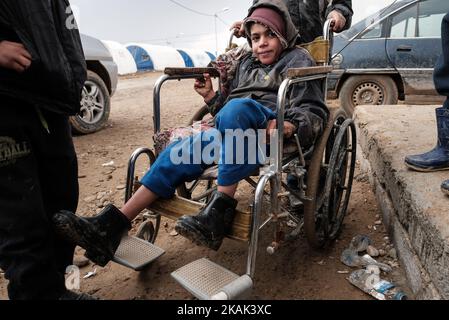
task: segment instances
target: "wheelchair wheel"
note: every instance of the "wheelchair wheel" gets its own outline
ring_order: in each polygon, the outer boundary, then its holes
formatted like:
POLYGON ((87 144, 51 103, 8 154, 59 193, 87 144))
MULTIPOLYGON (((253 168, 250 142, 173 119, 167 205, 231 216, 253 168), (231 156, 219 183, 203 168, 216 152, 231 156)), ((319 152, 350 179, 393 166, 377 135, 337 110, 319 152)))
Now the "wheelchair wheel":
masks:
POLYGON ((340 109, 333 114, 333 118, 332 127, 328 127, 325 133, 320 141, 309 168, 308 191, 308 196, 316 200, 308 201, 305 205, 305 232, 309 243, 312 247, 319 248, 338 237, 347 209, 351 193, 355 167, 356 157, 356 135, 355 126, 352 120, 348 119, 344 111, 340 109))
POLYGON ((157 236, 161 222, 161 216, 157 215, 159 216, 152 216, 148 218, 142 222, 137 230, 136 235, 137 238, 153 243, 156 241, 157 236))
POLYGON ((216 189, 216 185, 214 181, 201 181, 197 180, 190 183, 184 183, 177 187, 177 192, 178 196, 191 200, 199 202, 207 203, 212 193, 216 189))
POLYGON ((155 243, 156 234, 154 225, 152 221, 147 220, 143 222, 142 222, 139 227, 136 233, 136 237, 149 242, 151 243, 155 243))

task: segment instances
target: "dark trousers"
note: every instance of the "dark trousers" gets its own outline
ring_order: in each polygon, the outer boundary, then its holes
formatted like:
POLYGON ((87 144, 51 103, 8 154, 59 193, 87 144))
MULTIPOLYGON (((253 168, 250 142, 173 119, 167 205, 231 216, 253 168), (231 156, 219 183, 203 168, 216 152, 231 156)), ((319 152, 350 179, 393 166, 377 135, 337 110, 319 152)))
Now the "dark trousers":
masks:
POLYGON ((442 25, 442 54, 437 63, 435 67, 434 76, 434 80, 435 86, 438 92, 442 95, 448 97, 446 101, 443 106, 444 108, 449 109, 449 13, 443 18, 442 25))
POLYGON ((46 131, 36 111, 33 107, 16 100, 8 100, 0 95, 0 268, 4 270, 5 276, 9 281, 8 290, 9 298, 13 300, 32 299, 56 299, 65 291, 64 269, 73 262, 74 247, 60 239, 54 233, 51 222, 52 215, 62 209, 76 212, 78 200, 78 192, 77 161, 72 139, 68 117, 42 111, 48 125, 50 133, 46 131))

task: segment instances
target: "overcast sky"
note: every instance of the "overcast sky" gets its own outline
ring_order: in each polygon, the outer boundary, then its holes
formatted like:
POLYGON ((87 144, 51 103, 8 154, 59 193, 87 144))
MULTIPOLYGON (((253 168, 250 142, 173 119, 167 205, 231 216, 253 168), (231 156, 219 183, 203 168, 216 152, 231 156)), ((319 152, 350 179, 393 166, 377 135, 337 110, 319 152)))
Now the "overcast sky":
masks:
MULTIPOLYGON (((213 52, 216 52, 215 21, 217 26, 218 50, 222 51, 226 45, 230 34, 228 30, 231 23, 245 17, 252 0, 173 0, 187 8, 178 5, 169 0, 70 0, 78 20, 81 32, 98 38, 102 40, 113 40, 125 44, 129 42, 143 42, 162 45, 167 45, 179 48, 196 48, 213 52), (216 12, 219 19, 213 18, 216 12)), ((393 2, 393 0, 353 0, 353 8, 355 13, 354 20, 357 21, 367 15, 393 2)))

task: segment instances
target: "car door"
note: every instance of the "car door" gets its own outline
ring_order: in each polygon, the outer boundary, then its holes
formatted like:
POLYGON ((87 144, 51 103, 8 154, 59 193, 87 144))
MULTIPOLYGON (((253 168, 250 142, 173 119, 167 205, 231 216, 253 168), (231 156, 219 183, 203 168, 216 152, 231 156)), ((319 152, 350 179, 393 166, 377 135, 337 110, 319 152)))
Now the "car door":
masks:
POLYGON ((392 67, 387 59, 385 52, 385 38, 384 23, 380 22, 375 24, 354 39, 341 51, 338 51, 344 55, 344 61, 340 68, 345 68, 347 73, 362 73, 383 71, 392 67))
POLYGON ((423 0, 396 13, 389 18, 389 30, 386 45, 387 54, 391 62, 403 78, 405 95, 431 95, 436 94, 435 88, 433 82, 433 73, 434 67, 438 58, 442 53, 441 42, 441 22, 443 17, 449 10, 449 1, 445 0, 423 0))

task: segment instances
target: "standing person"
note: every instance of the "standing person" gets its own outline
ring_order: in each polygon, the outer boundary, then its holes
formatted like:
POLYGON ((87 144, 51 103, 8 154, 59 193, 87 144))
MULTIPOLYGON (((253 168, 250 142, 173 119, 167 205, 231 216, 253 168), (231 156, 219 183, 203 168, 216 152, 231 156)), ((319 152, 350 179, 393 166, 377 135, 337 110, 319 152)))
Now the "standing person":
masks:
MULTIPOLYGON (((436 109, 436 114, 438 137, 437 146, 432 150, 424 154, 408 156, 405 159, 405 164, 411 169, 422 172, 427 172, 445 170, 449 170, 449 13, 443 18, 442 25, 442 46, 443 52, 438 61, 435 67, 434 74, 434 81, 437 91, 442 95, 447 97, 442 107, 436 109)), ((443 192, 449 195, 449 179, 442 184, 441 188, 443 192)))
MULTIPOLYGON (((287 7, 293 23, 299 32, 298 44, 311 42, 318 37, 323 35, 323 28, 325 20, 329 19, 333 22, 331 26, 333 32, 340 32, 346 30, 351 26, 353 13, 351 0, 316 0, 312 1, 308 0, 283 0, 287 7)), ((235 35, 239 37, 245 34, 242 22, 242 20, 233 24, 231 30, 237 30, 235 35)), ((253 4, 257 4, 259 0, 254 0, 253 4)))
POLYGON ((5 278, 9 280, 8 295, 11 300, 22 300, 91 299, 86 295, 76 294, 65 288, 65 268, 73 263, 74 246, 55 235, 51 221, 52 215, 62 209, 76 210, 78 201, 78 168, 68 117, 79 112, 82 87, 86 79, 86 66, 79 33, 75 26, 67 22, 72 18, 69 2, 65 0, 31 1, 22 0, 1 0, 0 5, 0 214, 0 268, 5 271, 5 278))

